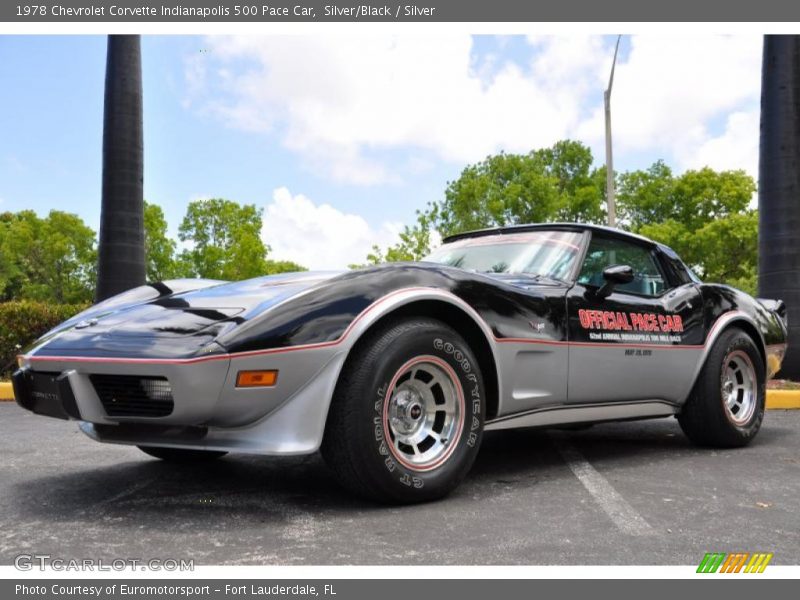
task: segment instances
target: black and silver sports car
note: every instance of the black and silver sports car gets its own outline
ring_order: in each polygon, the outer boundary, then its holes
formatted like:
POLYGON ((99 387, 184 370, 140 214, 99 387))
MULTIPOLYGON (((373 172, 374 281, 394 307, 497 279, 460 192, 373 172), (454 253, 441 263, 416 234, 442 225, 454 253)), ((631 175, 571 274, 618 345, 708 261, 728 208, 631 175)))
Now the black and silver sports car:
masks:
POLYGON ((230 452, 282 455, 321 452, 344 485, 357 493, 383 501, 408 502, 438 498, 453 489, 469 471, 486 430, 675 416, 690 439, 698 444, 729 447, 747 444, 759 430, 764 414, 766 380, 779 370, 786 348, 786 310, 779 300, 757 300, 729 286, 702 283, 671 249, 643 238, 607 228, 572 224, 507 227, 452 236, 423 262, 390 264, 344 273, 313 272, 264 277, 236 283, 204 280, 169 281, 136 288, 99 304, 50 331, 21 356, 13 381, 18 404, 36 413, 77 420, 85 434, 98 441, 136 445, 154 457, 179 461, 211 459, 230 452))

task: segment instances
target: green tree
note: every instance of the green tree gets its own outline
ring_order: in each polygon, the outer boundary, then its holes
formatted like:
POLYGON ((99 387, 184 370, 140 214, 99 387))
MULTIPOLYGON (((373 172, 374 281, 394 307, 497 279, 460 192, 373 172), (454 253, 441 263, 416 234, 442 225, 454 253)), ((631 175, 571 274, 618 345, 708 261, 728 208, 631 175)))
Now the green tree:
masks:
POLYGON ((18 286, 18 282, 20 278, 20 267, 16 251, 11 233, 14 225, 15 215, 9 212, 0 213, 0 299, 7 300, 13 297, 14 291, 18 286))
POLYGON ((497 226, 554 221, 597 222, 604 221, 603 196, 604 170, 592 169, 593 158, 590 149, 579 142, 566 140, 558 142, 550 148, 535 150, 523 155, 502 153, 489 157, 477 164, 466 166, 458 179, 449 183, 445 191, 445 198, 439 207, 437 227, 443 236, 469 230, 497 226))
POLYGON ((750 292, 755 292, 757 271, 758 214, 748 207, 756 189, 754 179, 741 170, 717 172, 709 168, 688 171, 677 177, 663 162, 658 162, 645 171, 634 171, 620 175, 618 202, 622 224, 633 231, 670 246, 705 280, 730 284, 750 292))
POLYGON ((183 276, 176 258, 176 242, 168 236, 168 225, 162 208, 158 205, 144 202, 144 211, 145 251, 147 280, 151 282, 161 281, 183 276))
POLYGON ((675 185, 675 181, 671 169, 663 161, 659 160, 646 170, 639 170, 622 173, 617 177, 616 196, 616 204, 618 220, 623 227, 636 231, 646 224, 663 222, 674 217, 675 207, 665 200, 672 197, 675 185))
POLYGON ((28 299, 61 303, 82 303, 90 301, 93 296, 97 257, 95 233, 76 215, 55 210, 51 211, 46 218, 39 218, 34 211, 28 210, 15 213, 5 213, 0 220, 0 255, 4 264, 0 277, 3 299, 28 299))
POLYGON ((208 199, 191 202, 179 229, 179 240, 191 243, 192 248, 181 252, 181 260, 187 267, 191 276, 229 280, 239 280, 264 275, 267 271, 266 257, 268 249, 261 238, 262 220, 262 211, 253 205, 242 205, 226 199, 208 199))
POLYGON ((670 219, 677 221, 694 232, 711 221, 746 212, 756 188, 753 178, 741 170, 715 171, 707 167, 699 170, 690 170, 676 177, 663 162, 659 161, 645 171, 636 171, 620 174, 617 201, 621 224, 633 231, 639 231, 644 225, 662 223, 670 219))
POLYGON ((681 257, 701 278, 710 282, 727 283, 752 294, 756 292, 757 277, 758 213, 754 210, 749 210, 706 222, 700 229, 693 230, 674 219, 669 219, 663 222, 643 225, 638 233, 672 247, 681 257))
POLYGON ((465 168, 459 178, 448 183, 443 201, 429 204, 428 209, 417 213, 417 222, 412 226, 406 226, 397 244, 384 250, 375 245, 367 258, 367 264, 420 259, 429 253, 433 230, 443 237, 465 231, 514 224, 558 221, 599 223, 605 220, 605 167, 594 169, 591 150, 580 142, 563 140, 548 148, 534 150, 526 154, 510 154, 501 152, 465 168))
MULTIPOLYGON (((405 227, 397 244, 385 249, 375 246, 367 257, 367 264, 405 260, 417 260, 428 253, 432 234, 436 230, 442 237, 468 230, 525 223, 564 221, 605 223, 605 167, 593 169, 591 151, 579 142, 561 141, 551 147, 522 154, 498 154, 465 168, 457 180, 448 183, 443 201, 432 204, 418 215, 415 225, 405 227)), ((661 160, 646 169, 617 174, 617 208, 620 226, 671 246, 703 279, 727 283, 751 292, 755 291, 757 260, 757 212, 748 208, 756 188, 754 179, 741 170, 720 171, 704 168, 677 175, 661 160)))
POLYGON ((292 261, 267 259, 265 262, 265 270, 264 274, 270 275, 283 273, 307 271, 307 268, 292 261))
POLYGON ((349 265, 350 269, 361 268, 386 262, 413 261, 419 261, 430 253, 432 238, 439 235, 434 231, 438 216, 438 205, 431 203, 425 211, 416 211, 416 223, 411 226, 406 225, 400 235, 400 242, 383 250, 377 245, 373 245, 372 250, 366 257, 366 264, 357 264, 349 265))
POLYGON ((733 214, 721 219, 709 222, 696 232, 692 261, 702 266, 704 277, 709 281, 722 282, 727 283, 755 295, 757 290, 758 248, 758 213, 754 209, 737 214, 733 214))

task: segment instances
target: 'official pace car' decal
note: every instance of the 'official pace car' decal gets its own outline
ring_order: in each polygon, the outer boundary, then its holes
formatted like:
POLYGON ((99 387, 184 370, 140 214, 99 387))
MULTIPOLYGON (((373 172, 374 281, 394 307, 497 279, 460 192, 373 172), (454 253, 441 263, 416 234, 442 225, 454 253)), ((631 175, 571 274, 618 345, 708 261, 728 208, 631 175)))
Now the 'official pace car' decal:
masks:
POLYGON ((589 330, 589 339, 595 341, 644 342, 665 342, 670 343, 681 342, 684 329, 682 316, 665 314, 632 312, 621 312, 586 309, 582 309, 577 312, 582 329, 589 330))

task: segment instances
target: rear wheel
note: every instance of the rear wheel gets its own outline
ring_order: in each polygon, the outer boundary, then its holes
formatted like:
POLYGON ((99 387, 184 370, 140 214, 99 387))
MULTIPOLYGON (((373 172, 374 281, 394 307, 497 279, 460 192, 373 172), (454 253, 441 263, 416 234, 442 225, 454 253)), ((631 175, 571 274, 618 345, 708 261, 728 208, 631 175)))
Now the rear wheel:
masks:
POLYGON ((181 463, 190 463, 211 461, 219 458, 227 454, 227 452, 219 451, 194 450, 152 446, 136 446, 143 452, 154 457, 168 462, 181 463))
POLYGON ((693 391, 677 418, 682 428, 691 441, 699 445, 721 447, 735 447, 747 445, 759 431, 764 416, 766 375, 762 357, 752 338, 741 329, 733 328, 722 333, 709 354, 693 391))
POLYGON ((472 466, 481 441, 485 411, 483 382, 476 358, 464 340, 449 326, 433 319, 413 318, 402 320, 376 330, 361 342, 349 359, 338 383, 329 414, 322 449, 323 457, 345 487, 363 497, 389 503, 409 503, 431 500, 444 496, 458 485, 472 466))

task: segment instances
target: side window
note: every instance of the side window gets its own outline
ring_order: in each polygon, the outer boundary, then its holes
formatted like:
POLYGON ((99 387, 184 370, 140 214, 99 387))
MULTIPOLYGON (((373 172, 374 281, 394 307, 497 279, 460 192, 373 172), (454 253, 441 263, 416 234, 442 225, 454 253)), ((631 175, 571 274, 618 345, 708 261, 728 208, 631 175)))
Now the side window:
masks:
POLYGON ((605 268, 612 265, 627 265, 633 268, 634 274, 634 280, 627 284, 616 286, 615 291, 655 297, 660 295, 668 288, 663 274, 650 250, 644 247, 619 240, 601 238, 593 236, 578 278, 578 282, 584 285, 600 287, 604 282, 602 273, 605 268))
POLYGON ((662 267, 666 268, 673 281, 681 285, 692 283, 702 283, 687 265, 684 264, 674 251, 666 247, 662 247, 662 252, 666 261, 662 263, 662 267))

